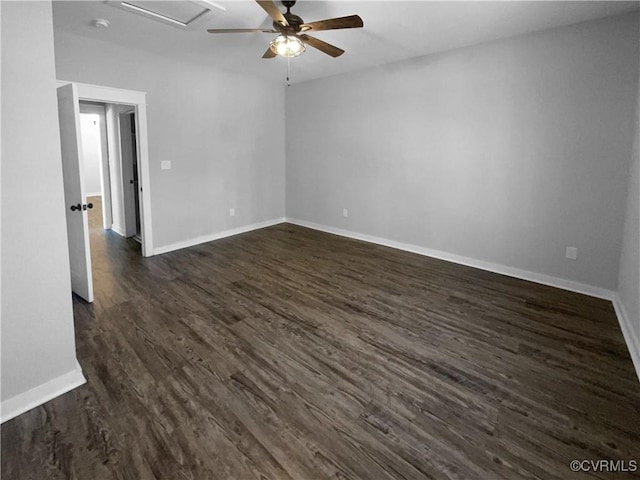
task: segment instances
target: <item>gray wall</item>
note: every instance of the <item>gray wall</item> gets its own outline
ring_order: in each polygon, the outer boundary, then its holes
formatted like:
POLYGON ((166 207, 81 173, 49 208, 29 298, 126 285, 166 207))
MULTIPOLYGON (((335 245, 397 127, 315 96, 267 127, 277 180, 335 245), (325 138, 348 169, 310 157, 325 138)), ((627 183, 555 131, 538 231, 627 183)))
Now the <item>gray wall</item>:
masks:
POLYGON ((614 290, 617 284, 627 178, 638 75, 638 16, 633 14, 530 34, 497 42, 401 62, 360 72, 291 86, 287 93, 287 216, 299 219, 614 290), (578 246, 578 261, 565 260, 565 247, 578 246), (348 219, 342 216, 343 207, 349 210, 348 219))
POLYGON ((219 71, 210 65, 178 62, 159 56, 103 42, 55 32, 56 66, 58 79, 143 91, 147 92, 148 131, 153 222, 153 243, 156 248, 242 226, 284 216, 285 149, 284 144, 284 86, 219 71), (160 170, 162 160, 172 161, 172 170, 160 170), (235 208, 236 217, 229 217, 229 208, 235 208))
POLYGON ((635 124, 635 135, 632 154, 632 164, 630 173, 622 249, 620 261, 619 283, 618 287, 620 299, 630 322, 637 352, 640 353, 640 136, 640 89, 638 89, 637 106, 635 124))
POLYGON ((1 6, 1 43, 2 79, 1 102, 2 124, 2 170, 1 189, 2 238, 1 293, 2 401, 8 399, 75 369, 76 365, 71 294, 56 92, 51 6, 49 2, 3 2, 1 6))

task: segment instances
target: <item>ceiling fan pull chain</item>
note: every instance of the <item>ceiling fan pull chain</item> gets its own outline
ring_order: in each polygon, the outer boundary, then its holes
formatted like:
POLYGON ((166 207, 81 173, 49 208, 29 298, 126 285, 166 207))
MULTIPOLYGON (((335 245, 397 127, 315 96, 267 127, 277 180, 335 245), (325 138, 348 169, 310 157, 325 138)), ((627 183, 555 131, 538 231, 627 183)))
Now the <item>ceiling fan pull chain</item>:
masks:
POLYGON ((287 58, 287 78, 286 76, 287 86, 289 87, 291 86, 290 79, 290 58, 287 58))

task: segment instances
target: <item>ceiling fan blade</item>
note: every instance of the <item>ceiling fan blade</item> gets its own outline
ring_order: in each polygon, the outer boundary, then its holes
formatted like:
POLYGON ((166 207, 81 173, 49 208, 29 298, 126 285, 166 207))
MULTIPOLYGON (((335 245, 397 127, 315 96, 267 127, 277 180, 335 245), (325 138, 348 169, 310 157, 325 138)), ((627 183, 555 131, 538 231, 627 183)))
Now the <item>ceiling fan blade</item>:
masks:
POLYGON ((255 0, 268 14, 273 20, 279 23, 284 26, 289 26, 288 22, 280 10, 272 0, 255 0))
POLYGON ((254 33, 258 32, 265 33, 279 33, 275 30, 269 29, 208 29, 207 32, 210 33, 254 33))
POLYGON ((300 34, 299 38, 309 45, 335 58, 343 54, 345 51, 341 49, 323 41, 305 34, 300 34))
POLYGON ((338 29, 357 28, 363 27, 363 20, 357 15, 353 15, 342 17, 329 19, 313 22, 303 24, 300 26, 302 31, 317 31, 338 29))
POLYGON ((268 48, 266 52, 263 54, 262 58, 265 59, 275 58, 277 56, 275 52, 270 48, 268 48))

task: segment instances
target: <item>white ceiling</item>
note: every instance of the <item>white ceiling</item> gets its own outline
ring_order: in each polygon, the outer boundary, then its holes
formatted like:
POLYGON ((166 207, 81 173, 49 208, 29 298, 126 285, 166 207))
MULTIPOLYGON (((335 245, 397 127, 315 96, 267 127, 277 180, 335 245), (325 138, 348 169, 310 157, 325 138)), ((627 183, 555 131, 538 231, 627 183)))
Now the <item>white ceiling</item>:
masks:
MULTIPOLYGON (((640 2, 592 1, 525 1, 477 2, 455 1, 328 1, 300 0, 291 10, 308 22, 359 13, 364 22, 364 28, 338 31, 316 32, 315 36, 347 51, 342 57, 332 58, 310 47, 302 56, 291 60, 292 79, 294 83, 384 64, 399 60, 481 43, 515 35, 638 10, 640 2)), ((103 1, 54 1, 54 32, 64 32, 114 43, 162 55, 210 64, 218 68, 274 81, 283 82, 286 71, 286 60, 281 58, 266 60, 261 58, 274 34, 254 33, 208 35, 206 28, 253 28, 270 27, 271 21, 263 10, 252 0, 215 1, 227 11, 213 9, 185 30, 119 9, 103 1), (97 29, 90 22, 96 18, 104 18, 110 21, 109 29, 97 29)))

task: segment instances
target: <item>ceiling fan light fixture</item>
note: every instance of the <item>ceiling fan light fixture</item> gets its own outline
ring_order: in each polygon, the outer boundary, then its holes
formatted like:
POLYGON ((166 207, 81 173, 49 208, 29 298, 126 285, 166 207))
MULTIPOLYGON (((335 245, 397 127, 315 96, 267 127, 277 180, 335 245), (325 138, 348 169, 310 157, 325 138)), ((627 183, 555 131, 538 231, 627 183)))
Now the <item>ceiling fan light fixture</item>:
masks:
POLYGON ((270 49, 275 53, 280 56, 288 58, 296 57, 302 54, 306 48, 304 44, 297 36, 287 35, 280 35, 270 42, 270 49))

